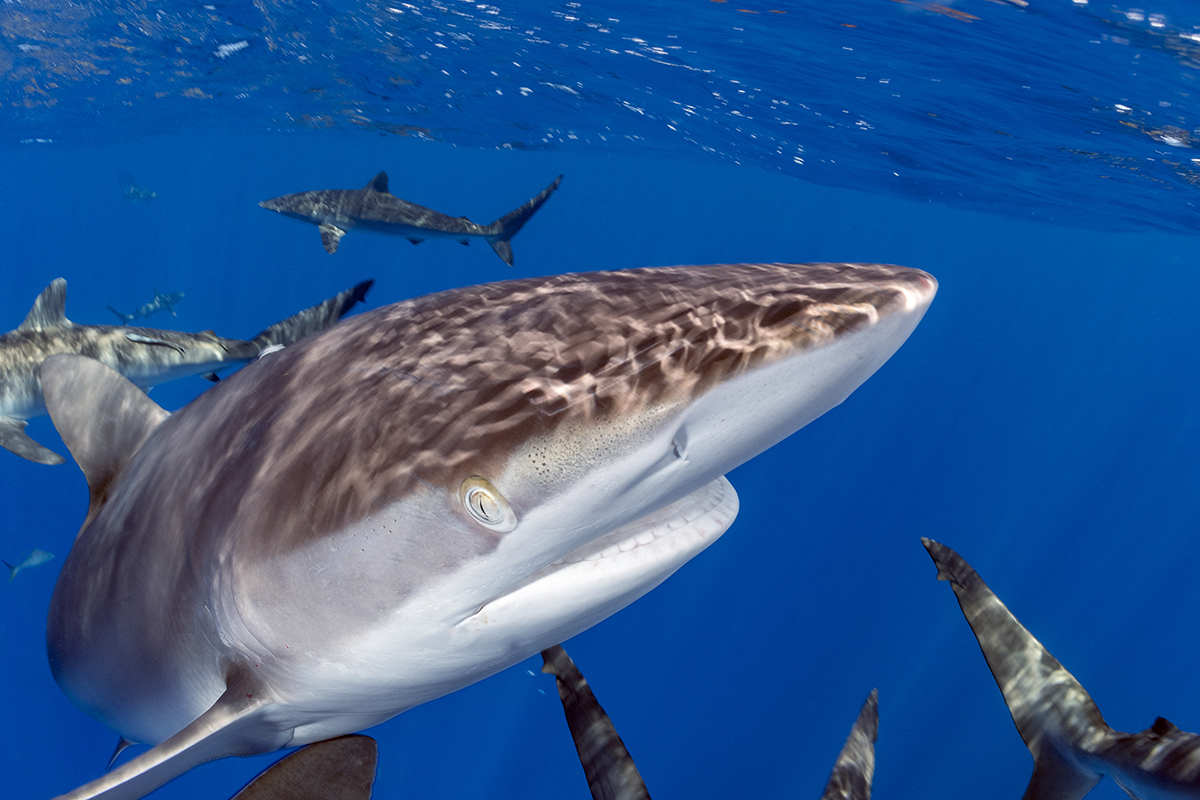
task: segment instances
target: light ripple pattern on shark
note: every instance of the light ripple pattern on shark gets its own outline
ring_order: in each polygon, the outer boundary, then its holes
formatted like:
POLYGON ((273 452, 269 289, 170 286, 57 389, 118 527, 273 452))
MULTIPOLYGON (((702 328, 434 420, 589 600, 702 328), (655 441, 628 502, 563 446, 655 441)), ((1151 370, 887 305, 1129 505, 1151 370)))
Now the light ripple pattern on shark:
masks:
POLYGON ((1160 716, 1150 728, 1138 733, 1117 732, 1109 726, 1087 691, 1009 611, 973 568, 954 550, 928 538, 921 540, 937 567, 938 580, 949 581, 1021 736, 1035 760, 1034 769, 1023 800, 1080 800, 1107 774, 1134 800, 1161 800, 1200 797, 1200 735, 1182 731, 1160 716))
POLYGON ((34 441, 24 432, 29 419, 46 414, 39 374, 40 365, 52 355, 73 353, 94 358, 114 369, 145 391, 163 382, 191 375, 213 375, 217 371, 246 363, 269 350, 294 343, 303 337, 331 326, 364 297, 374 281, 364 281, 334 297, 267 328, 250 340, 226 339, 210 331, 191 333, 127 326, 73 324, 65 315, 67 281, 58 277, 40 294, 21 326, 0 336, 0 446, 26 459, 45 464, 61 464, 64 458, 34 441))
POLYGON ((456 289, 367 312, 244 369, 171 416, 101 363, 66 355, 47 360, 41 372, 51 417, 86 475, 92 497, 87 519, 63 567, 51 604, 47 632, 52 673, 72 701, 128 738, 157 746, 66 797, 136 798, 205 760, 316 741, 364 728, 488 676, 596 624, 650 590, 723 534, 736 516, 738 498, 723 475, 843 401, 906 341, 935 295, 936 281, 921 271, 877 264, 726 264, 562 275, 456 289))
POLYGON ((360 190, 316 190, 285 195, 260 202, 259 206, 318 226, 323 246, 330 255, 337 251, 342 237, 352 229, 404 237, 415 245, 429 239, 449 239, 467 245, 472 238, 485 240, 507 265, 514 264, 510 241, 559 186, 564 176, 559 176, 540 193, 519 207, 488 225, 477 224, 464 217, 453 217, 399 198, 389 193, 387 173, 380 171, 360 190))

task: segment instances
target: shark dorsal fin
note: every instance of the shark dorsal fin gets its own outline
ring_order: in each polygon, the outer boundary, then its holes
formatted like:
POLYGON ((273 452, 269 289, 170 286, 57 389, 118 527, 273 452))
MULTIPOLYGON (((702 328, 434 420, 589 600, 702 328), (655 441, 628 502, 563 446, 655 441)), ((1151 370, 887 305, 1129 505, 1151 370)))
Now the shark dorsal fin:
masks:
POLYGON ((106 500, 109 486, 149 434, 169 415, 140 389, 118 373, 100 362, 86 357, 71 354, 52 356, 41 365, 41 379, 46 405, 55 426, 86 477, 91 496, 88 523, 106 500))
POLYGON ((70 325, 70 321, 65 316, 66 281, 62 278, 57 278, 41 292, 31 309, 17 331, 39 331, 48 330, 70 325))
POLYGON ((388 183, 388 177, 386 171, 379 171, 368 183, 365 188, 384 193, 389 192, 388 183))

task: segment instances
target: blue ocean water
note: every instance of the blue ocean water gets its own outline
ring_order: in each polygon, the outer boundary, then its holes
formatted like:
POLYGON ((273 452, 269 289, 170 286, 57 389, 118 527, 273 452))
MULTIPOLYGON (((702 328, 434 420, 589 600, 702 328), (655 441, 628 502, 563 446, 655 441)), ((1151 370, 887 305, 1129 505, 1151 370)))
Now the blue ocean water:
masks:
MULTIPOLYGON (((1200 424, 1195 201, 1200 12, 1189 2, 1136 7, 1066 0, 812 3, 706 2, 434 3, 113 3, 88 7, 13 0, 0 6, 2 287, 0 313, 15 328, 46 283, 65 276, 71 320, 100 324, 164 291, 185 291, 177 317, 156 316, 151 325, 242 337, 369 276, 376 279, 368 308, 454 286, 563 271, 731 261, 882 261, 926 269, 941 281, 937 299, 908 344, 843 405, 729 476, 743 500, 739 519, 723 538, 642 600, 566 644, 625 739, 655 797, 817 797, 864 696, 878 686, 881 716, 875 798, 1019 797, 1032 764, 947 585, 939 582, 918 538, 930 535, 963 553, 1017 616, 1086 687, 1114 728, 1139 731, 1161 714, 1186 730, 1200 731, 1197 541, 1200 424), (513 242, 517 264, 509 269, 486 248, 350 234, 330 257, 313 229, 257 209, 258 200, 296 190, 360 186, 382 169, 397 196, 480 221, 504 214, 563 172, 564 185, 513 242), (157 197, 135 204, 121 193, 124 174, 157 197)), ((43 625, 54 579, 87 507, 87 487, 75 466, 43 467, 0 452, 0 556, 11 561, 38 547, 57 556, 0 587, 0 757, 6 798, 52 797, 100 774, 116 737, 67 701, 46 668, 43 625)), ((551 680, 533 660, 372 729, 382 748, 376 798, 588 796, 551 680)), ((275 757, 269 756, 206 764, 154 796, 223 800, 275 757)), ((197 377, 157 387, 153 399, 174 410, 209 386, 197 377)), ((33 438, 65 453, 46 417, 30 423, 33 438)), ((1106 780, 1091 797, 1125 796, 1106 780)))

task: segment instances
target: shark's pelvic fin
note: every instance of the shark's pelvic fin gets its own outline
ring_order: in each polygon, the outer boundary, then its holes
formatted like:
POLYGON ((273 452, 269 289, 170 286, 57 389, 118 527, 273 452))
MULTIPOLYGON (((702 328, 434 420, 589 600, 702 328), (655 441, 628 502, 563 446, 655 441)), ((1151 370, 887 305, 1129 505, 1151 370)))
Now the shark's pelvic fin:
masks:
MULTIPOLYGON (((218 758, 286 747, 292 736, 291 730, 278 732, 272 748, 257 737, 252 746, 247 746, 245 730, 254 726, 256 714, 271 701, 261 695, 260 688, 249 675, 249 670, 233 668, 227 683, 228 688, 211 708, 174 736, 101 777, 55 799, 63 800, 136 800, 198 765, 218 758)), ((261 737, 261 726, 256 729, 261 737)))
POLYGON ((491 232, 499 234, 497 238, 489 239, 489 243, 498 256, 509 266, 513 266, 513 255, 510 240, 548 199, 559 186, 564 178, 560 175, 540 193, 515 210, 495 221, 488 227, 491 232))
POLYGON ((864 703, 853 727, 836 761, 821 800, 870 800, 875 763, 875 745, 878 729, 878 690, 873 689, 864 703))
POLYGON ((36 442, 25 433, 26 421, 0 415, 0 446, 21 457, 34 462, 51 465, 64 463, 65 459, 60 455, 36 442))
POLYGON ((274 346, 287 346, 310 334, 324 330, 334 324, 356 304, 365 300, 366 295, 375 282, 372 278, 357 284, 322 303, 299 312, 269 327, 258 334, 252 341, 260 350, 274 346))
POLYGON ((346 231, 328 222, 324 222, 319 225, 319 230, 324 249, 330 254, 335 253, 339 247, 340 239, 344 236, 346 231))
POLYGON ((648 791, 633 760, 607 714, 600 705, 584 677, 564 649, 559 644, 542 651, 544 662, 542 672, 554 675, 568 725, 570 730, 594 800, 649 800, 648 791))
POLYGON ((53 422, 87 479, 91 497, 88 521, 104 503, 109 485, 145 438, 169 415, 139 388, 115 371, 100 362, 83 356, 69 354, 52 356, 43 363, 40 370, 43 391, 53 422))
POLYGON ((232 800, 369 800, 374 782, 379 750, 374 739, 361 735, 348 735, 311 744, 300 749, 268 768, 236 795, 232 800))
POLYGON ((66 282, 64 278, 57 278, 41 292, 31 309, 22 323, 16 330, 21 331, 43 331, 68 326, 72 324, 65 316, 66 282))

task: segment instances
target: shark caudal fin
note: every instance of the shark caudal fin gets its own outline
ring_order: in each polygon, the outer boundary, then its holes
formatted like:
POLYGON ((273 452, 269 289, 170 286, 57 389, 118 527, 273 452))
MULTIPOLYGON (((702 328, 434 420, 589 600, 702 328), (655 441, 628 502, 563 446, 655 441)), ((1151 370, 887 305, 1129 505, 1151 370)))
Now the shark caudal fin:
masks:
POLYGON ((300 749, 270 767, 234 796, 233 800, 369 800, 375 778, 379 750, 374 739, 361 735, 350 735, 311 744, 300 749))
POLYGON ((870 800, 875 763, 875 745, 878 729, 878 690, 873 689, 864 703, 853 727, 836 761, 821 800, 870 800))
POLYGON ((937 579, 950 582, 963 614, 972 629, 1019 732, 1035 760, 1034 771, 1023 800, 1080 800, 1102 779, 1102 775, 1084 764, 1079 757, 1091 743, 1108 739, 1113 733, 1085 689, 1016 619, 970 565, 952 549, 925 537, 921 540, 938 569, 937 579))
POLYGON ((559 644, 542 651, 544 662, 542 672, 554 675, 568 725, 570 730, 594 800, 649 800, 648 791, 632 759, 611 721, 571 658, 559 644))
POLYGON ((132 314, 127 314, 119 311, 110 305, 105 306, 118 317, 123 325, 129 325, 136 319, 136 315, 132 314))
POLYGON ((263 738, 263 728, 259 713, 269 703, 246 669, 233 668, 230 672, 226 690, 211 708, 174 736, 99 778, 54 800, 137 800, 200 764, 227 756, 266 752, 286 746, 294 733, 290 730, 276 731, 269 740, 263 738), (254 730, 253 738, 247 733, 254 730))
POLYGON ((300 312, 269 327, 254 337, 252 341, 261 351, 269 347, 287 346, 310 334, 324 330, 337 322, 355 305, 365 299, 367 293, 373 285, 373 279, 368 279, 317 305, 300 312))
POLYGON ((109 485, 146 438, 169 414, 126 378, 97 360, 72 354, 50 356, 41 366, 40 375, 45 402, 53 423, 85 475, 91 496, 88 521, 104 502, 109 485))
POLYGON ((488 239, 490 245, 500 258, 509 266, 513 266, 513 255, 510 240, 549 198, 562 182, 564 176, 560 175, 539 194, 515 210, 495 221, 488 227, 495 239, 488 239))

